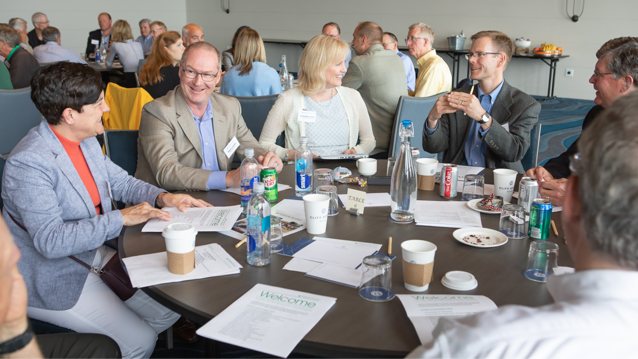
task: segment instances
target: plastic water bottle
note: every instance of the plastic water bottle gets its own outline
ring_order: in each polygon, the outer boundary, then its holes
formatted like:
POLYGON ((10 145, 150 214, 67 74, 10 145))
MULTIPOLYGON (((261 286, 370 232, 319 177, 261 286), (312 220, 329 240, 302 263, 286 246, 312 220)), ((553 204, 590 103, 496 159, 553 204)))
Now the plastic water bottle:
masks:
POLYGON ((253 186, 253 195, 248 204, 247 213, 247 230, 248 234, 247 247, 247 263, 254 266, 264 266, 269 264, 271 259, 270 241, 271 233, 270 229, 271 227, 271 208, 270 203, 264 195, 264 184, 261 182, 256 182, 253 186))
POLYGON ((296 196, 302 197, 307 194, 311 193, 313 188, 312 182, 313 174, 313 156, 311 151, 307 145, 308 141, 307 137, 303 136, 300 139, 300 145, 295 154, 295 163, 296 175, 295 188, 296 196))
POLYGON ((279 65, 280 69, 279 70, 279 74, 282 86, 282 90, 285 91, 289 89, 288 86, 288 72, 286 62, 286 55, 282 55, 282 59, 279 65))
POLYGON ((259 165, 254 156, 254 148, 245 148, 245 157, 241 164, 240 169, 241 200, 242 212, 246 214, 246 208, 253 194, 253 187, 256 182, 259 182, 260 170, 259 165))
POLYGON ((416 164, 412 156, 410 139, 414 134, 413 126, 411 121, 404 120, 400 130, 400 134, 402 141, 399 155, 396 160, 391 179, 391 219, 398 222, 410 222, 414 221, 414 217, 417 195, 417 177, 416 164))
POLYGON ((107 45, 105 41, 104 46, 101 51, 101 56, 100 58, 102 63, 105 63, 107 56, 107 45))
POLYGON ((95 61, 96 63, 100 63, 101 52, 98 47, 99 46, 95 45, 95 61))

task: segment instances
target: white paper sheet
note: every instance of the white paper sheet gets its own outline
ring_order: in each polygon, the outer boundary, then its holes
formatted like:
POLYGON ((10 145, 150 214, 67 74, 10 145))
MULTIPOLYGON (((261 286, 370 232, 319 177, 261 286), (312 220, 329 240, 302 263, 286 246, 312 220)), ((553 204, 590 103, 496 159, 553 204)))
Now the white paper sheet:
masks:
POLYGON ((213 319, 198 330, 197 334, 204 337, 261 352, 281 357, 287 357, 303 338, 336 302, 336 298, 328 297, 260 284, 255 286, 213 319))
POLYGON ((166 283, 178 282, 224 275, 239 273, 239 269, 243 267, 236 261, 217 243, 201 246, 195 248, 195 256, 196 266, 193 271, 185 275, 178 275, 169 272, 168 267, 167 253, 163 252, 145 255, 129 257, 123 259, 125 265, 133 286, 139 288, 166 283))
MULTIPOLYGON (((241 195, 241 188, 229 188, 225 189, 219 189, 219 191, 222 191, 236 194, 237 195, 241 195)), ((279 183, 278 184, 278 192, 281 192, 287 190, 291 188, 291 186, 285 184, 279 183)))
POLYGON ((422 344, 426 346, 432 339, 432 333, 438 322, 441 317, 462 317, 486 311, 498 309, 493 301, 485 296, 463 295, 409 295, 397 295, 404 307, 408 316, 412 322, 422 344))
MULTIPOLYGON (((391 206, 391 198, 389 193, 367 193, 365 200, 364 207, 376 207, 391 206)), ((342 203, 346 204, 347 198, 347 194, 342 194, 337 196, 341 199, 342 203)))
POLYGON ((360 265, 364 257, 370 255, 379 250, 383 246, 380 244, 370 243, 333 239, 320 237, 314 237, 315 241, 294 254, 293 257, 320 262, 353 269, 360 265))
POLYGON ((156 218, 152 219, 143 227, 142 232, 161 232, 169 225, 175 223, 188 223, 193 225, 198 232, 206 232, 227 231, 231 229, 239 216, 241 215, 242 210, 240 206, 232 206, 228 207, 217 207, 195 208, 190 208, 185 212, 180 212, 176 207, 164 208, 162 209, 172 214, 172 221, 166 221, 156 218))
POLYGON ((482 227, 481 217, 479 212, 474 211, 467 207, 466 202, 458 201, 417 201, 415 213, 415 220, 417 225, 424 226, 455 228, 482 227))
MULTIPOLYGON (((332 265, 327 263, 323 263, 307 273, 306 276, 331 282, 347 286, 354 288, 358 288, 362 283, 366 283, 373 278, 373 271, 368 270, 364 278, 362 280, 362 274, 363 266, 355 269, 332 265)), ((378 276, 381 273, 377 273, 378 276)))
POLYGON ((292 258, 283 268, 284 270, 295 271, 299 272, 306 273, 323 264, 320 262, 312 261, 299 258, 292 258))

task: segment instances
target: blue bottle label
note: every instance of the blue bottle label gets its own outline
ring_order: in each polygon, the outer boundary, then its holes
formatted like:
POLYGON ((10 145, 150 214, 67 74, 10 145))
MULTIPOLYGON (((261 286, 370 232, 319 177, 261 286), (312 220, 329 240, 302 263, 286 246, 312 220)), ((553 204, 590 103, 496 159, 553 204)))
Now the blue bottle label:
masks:
POLYGON ((241 186, 241 199, 242 205, 246 205, 250 200, 252 196, 253 192, 253 187, 256 182, 259 182, 259 178, 260 177, 256 176, 250 180, 250 185, 248 186, 241 186))
POLYGON ((255 251, 256 246, 256 242, 255 238, 251 235, 249 233, 247 242, 248 246, 248 253, 253 253, 251 252, 255 251))
POLYGON ((311 181, 310 176, 306 175, 304 171, 300 171, 302 172, 297 172, 296 179, 296 184, 299 189, 307 189, 310 185, 311 181))
POLYGON ((300 159, 296 162, 296 170, 297 172, 304 171, 307 167, 307 162, 304 158, 300 159))
POLYGON ((269 216, 267 216, 262 219, 261 227, 261 231, 264 232, 270 230, 271 222, 271 217, 269 216))

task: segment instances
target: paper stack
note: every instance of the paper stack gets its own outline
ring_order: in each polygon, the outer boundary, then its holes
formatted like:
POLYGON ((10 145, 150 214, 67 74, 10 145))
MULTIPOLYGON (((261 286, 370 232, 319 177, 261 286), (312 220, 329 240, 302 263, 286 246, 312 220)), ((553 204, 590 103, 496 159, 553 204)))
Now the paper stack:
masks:
POLYGON ((415 212, 415 221, 417 225, 424 226, 455 228, 482 227, 481 217, 479 213, 470 209, 465 202, 459 201, 417 201, 415 212))

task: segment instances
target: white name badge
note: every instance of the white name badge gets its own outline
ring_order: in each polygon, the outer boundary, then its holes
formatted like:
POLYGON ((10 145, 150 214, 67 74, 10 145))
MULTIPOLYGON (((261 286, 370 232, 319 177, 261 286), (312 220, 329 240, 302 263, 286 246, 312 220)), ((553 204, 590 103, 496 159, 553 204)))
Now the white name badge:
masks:
POLYGON ((239 143, 236 137, 233 137, 233 138, 229 143, 223 150, 223 151, 227 157, 228 158, 230 158, 234 153, 239 146, 239 143))
POLYGON ((300 109, 299 112, 298 117, 298 121, 301 122, 305 122, 314 123, 316 119, 316 111, 310 111, 302 109, 300 109))
POLYGON ((93 39, 92 41, 91 39, 91 44, 94 45, 99 45, 99 40, 93 39))

